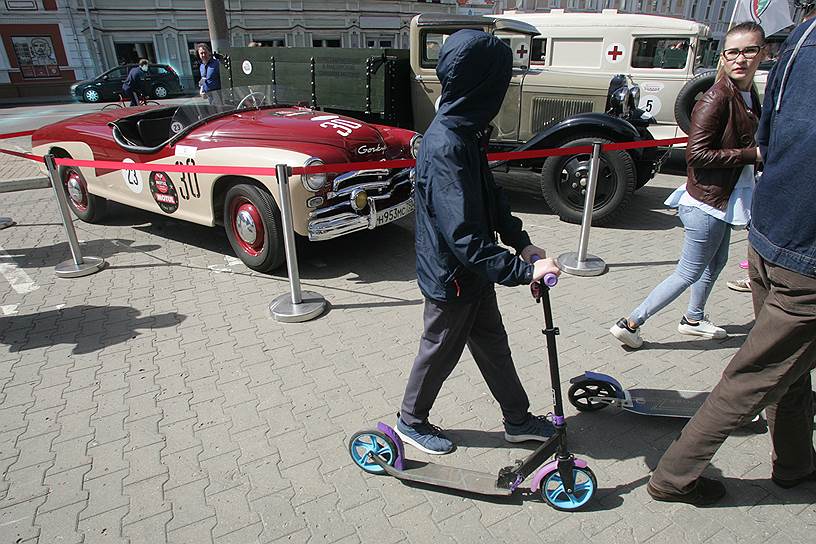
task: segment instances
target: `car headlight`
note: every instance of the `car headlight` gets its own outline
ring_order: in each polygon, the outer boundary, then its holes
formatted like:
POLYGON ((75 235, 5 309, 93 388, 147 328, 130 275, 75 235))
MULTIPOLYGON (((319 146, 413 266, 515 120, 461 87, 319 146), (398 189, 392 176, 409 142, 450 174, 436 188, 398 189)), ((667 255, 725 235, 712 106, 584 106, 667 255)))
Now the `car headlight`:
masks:
POLYGON ((634 105, 633 108, 637 108, 640 103, 641 90, 638 84, 634 84, 630 86, 630 92, 632 101, 634 105))
POLYGON ((412 137, 410 144, 410 149, 411 155, 415 160, 418 156, 420 146, 422 139, 422 134, 417 134, 412 137))
MULTIPOLYGON (((321 189, 325 184, 328 177, 326 173, 314 173, 310 174, 304 174, 302 178, 304 186, 311 191, 315 192, 321 189)), ((305 162, 305 166, 317 166, 325 164, 322 160, 312 157, 305 162)))

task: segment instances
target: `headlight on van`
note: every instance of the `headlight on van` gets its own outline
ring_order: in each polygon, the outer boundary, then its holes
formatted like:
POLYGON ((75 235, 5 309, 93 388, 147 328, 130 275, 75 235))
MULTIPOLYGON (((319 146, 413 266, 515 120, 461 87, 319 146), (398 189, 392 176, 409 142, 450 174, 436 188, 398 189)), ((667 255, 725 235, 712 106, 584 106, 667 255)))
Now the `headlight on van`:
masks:
POLYGON ((640 104, 641 92, 639 85, 633 83, 630 87, 631 100, 633 104, 633 108, 637 108, 640 104))
POLYGON ((417 134, 412 137, 410 144, 410 150, 412 158, 417 159, 422 139, 422 134, 417 134))
MULTIPOLYGON (((302 178, 304 186, 311 191, 315 192, 321 189, 326 183, 328 177, 326 173, 314 173, 310 174, 304 174, 302 178)), ((313 157, 308 159, 303 166, 319 166, 325 164, 322 160, 313 157)))

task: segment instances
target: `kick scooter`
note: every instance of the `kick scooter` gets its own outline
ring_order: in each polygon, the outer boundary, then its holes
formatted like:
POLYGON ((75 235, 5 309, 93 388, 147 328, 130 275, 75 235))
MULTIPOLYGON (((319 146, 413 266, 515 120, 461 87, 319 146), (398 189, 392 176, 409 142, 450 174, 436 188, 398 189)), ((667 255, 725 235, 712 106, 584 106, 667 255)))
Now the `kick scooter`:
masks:
POLYGON ((529 475, 534 474, 529 487, 532 492, 539 492, 545 501, 556 509, 566 511, 578 510, 588 503, 597 489, 596 477, 585 461, 573 456, 567 448, 566 422, 564 416, 555 338, 560 333, 553 323, 548 289, 557 283, 557 276, 549 273, 544 279, 531 285, 532 296, 543 305, 546 339, 554 403, 553 422, 556 433, 524 459, 501 469, 495 474, 415 461, 406 458, 402 441, 393 428, 379 421, 376 429, 359 431, 352 436, 349 443, 349 451, 354 462, 363 470, 372 474, 387 474, 401 480, 421 483, 433 486, 465 491, 483 495, 508 496, 514 493, 529 475))
MULTIPOLYGON (((648 389, 626 389, 614 378, 605 374, 588 371, 569 380, 572 385, 568 391, 568 398, 571 404, 580 411, 589 412, 600 410, 608 406, 613 406, 631 412, 649 416, 671 417, 688 419, 692 418, 708 396, 709 392, 698 391, 648 389)), ((759 414, 748 425, 754 426, 756 431, 764 433, 764 422, 759 414)))

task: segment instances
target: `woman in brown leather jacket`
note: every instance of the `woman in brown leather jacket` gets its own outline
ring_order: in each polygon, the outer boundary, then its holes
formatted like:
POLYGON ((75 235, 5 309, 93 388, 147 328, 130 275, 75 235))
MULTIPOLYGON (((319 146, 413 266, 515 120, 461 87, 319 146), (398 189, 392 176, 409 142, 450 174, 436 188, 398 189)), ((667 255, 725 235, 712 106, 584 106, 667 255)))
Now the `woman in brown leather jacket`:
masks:
POLYGON ((667 204, 679 207, 679 215, 684 226, 685 238, 681 257, 674 273, 657 286, 628 318, 621 318, 609 331, 630 348, 639 348, 643 343, 639 327, 650 317, 673 301, 690 286, 691 290, 689 305, 678 326, 679 333, 707 338, 725 338, 726 331, 710 322, 704 312, 704 306, 714 283, 727 261, 731 227, 745 227, 749 219, 755 164, 761 160, 754 137, 760 114, 760 100, 752 90, 753 77, 763 57, 765 39, 763 29, 752 21, 734 26, 726 35, 721 65, 716 82, 694 107, 686 152, 688 182, 670 197, 667 204))

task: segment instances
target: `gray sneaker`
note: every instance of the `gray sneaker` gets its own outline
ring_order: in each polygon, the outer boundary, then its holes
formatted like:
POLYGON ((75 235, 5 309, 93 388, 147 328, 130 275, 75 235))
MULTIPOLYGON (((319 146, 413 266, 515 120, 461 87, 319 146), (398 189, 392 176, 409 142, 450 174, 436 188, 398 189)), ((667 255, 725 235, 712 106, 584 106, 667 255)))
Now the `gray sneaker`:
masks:
POLYGON ((441 429, 425 421, 411 426, 407 425, 398 415, 397 425, 395 430, 402 440, 407 443, 428 454, 435 455, 439 455, 446 454, 452 451, 454 447, 453 443, 444 435, 441 429))
POLYGON ((555 428, 546 416, 535 416, 528 413, 528 419, 522 424, 516 425, 505 422, 505 440, 514 443, 529 441, 545 441, 555 434, 555 428))
POLYGON ((707 316, 703 319, 695 323, 691 323, 684 314, 678 326, 678 332, 688 335, 704 337, 704 338, 721 339, 727 337, 727 332, 722 328, 715 325, 708 320, 707 316))

